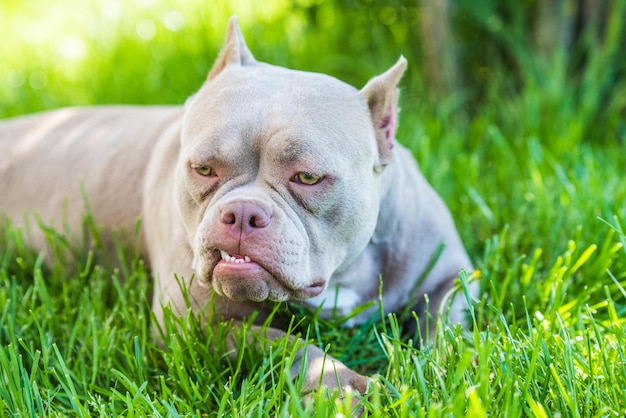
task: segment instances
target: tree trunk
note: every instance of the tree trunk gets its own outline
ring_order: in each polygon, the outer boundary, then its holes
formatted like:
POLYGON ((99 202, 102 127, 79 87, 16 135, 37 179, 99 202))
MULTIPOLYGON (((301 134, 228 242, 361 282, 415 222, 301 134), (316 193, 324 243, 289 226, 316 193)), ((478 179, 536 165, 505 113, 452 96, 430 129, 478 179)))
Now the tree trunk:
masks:
POLYGON ((419 0, 419 24, 424 54, 423 59, 427 92, 431 98, 440 99, 450 96, 455 91, 458 81, 458 70, 456 60, 456 48, 451 29, 450 18, 450 9, 448 0, 419 0))

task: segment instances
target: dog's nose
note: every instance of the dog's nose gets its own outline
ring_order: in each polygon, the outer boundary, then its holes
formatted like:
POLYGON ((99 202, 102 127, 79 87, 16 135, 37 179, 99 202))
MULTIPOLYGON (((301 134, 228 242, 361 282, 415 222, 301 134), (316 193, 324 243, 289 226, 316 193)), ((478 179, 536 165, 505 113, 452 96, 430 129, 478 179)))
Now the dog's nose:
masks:
POLYGON ((221 213, 220 220, 227 229, 230 235, 239 241, 243 241, 253 236, 260 230, 267 227, 270 223, 271 219, 271 215, 267 209, 258 204, 250 202, 235 202, 225 206, 221 213))

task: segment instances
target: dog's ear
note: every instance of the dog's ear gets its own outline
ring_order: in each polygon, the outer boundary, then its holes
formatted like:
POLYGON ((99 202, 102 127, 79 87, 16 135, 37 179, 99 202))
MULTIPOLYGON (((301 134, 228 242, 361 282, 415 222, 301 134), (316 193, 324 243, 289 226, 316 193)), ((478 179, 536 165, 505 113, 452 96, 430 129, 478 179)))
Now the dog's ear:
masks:
POLYGON ((239 65, 250 65, 256 63, 256 60, 248 48, 237 22, 237 16, 235 15, 229 19, 226 39, 221 51, 209 74, 208 79, 212 79, 218 75, 227 66, 232 64, 239 65))
POLYGON ((397 123, 398 107, 397 103, 398 95, 398 90, 397 86, 407 66, 407 61, 402 55, 395 65, 384 73, 371 79, 360 92, 366 100, 368 105, 372 122, 375 132, 378 146, 380 163, 383 167, 392 161, 392 150, 395 140, 395 134, 397 123))

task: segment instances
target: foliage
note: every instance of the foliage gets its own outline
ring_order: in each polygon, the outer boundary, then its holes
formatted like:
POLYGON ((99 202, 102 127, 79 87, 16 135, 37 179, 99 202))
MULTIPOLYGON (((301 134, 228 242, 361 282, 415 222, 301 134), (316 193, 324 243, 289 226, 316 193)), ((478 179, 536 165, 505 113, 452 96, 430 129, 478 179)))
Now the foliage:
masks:
MULTIPOLYGON (((463 90, 439 103, 428 102, 421 74, 416 2, 336 0, 210 2, 163 0, 56 2, 4 0, 0 5, 0 116, 4 117, 61 106, 113 103, 180 103, 203 82, 221 43, 227 16, 236 11, 250 47, 259 59, 281 65, 330 73, 358 86, 393 63, 401 53, 409 57, 411 68, 403 84, 401 123, 397 138, 413 150, 423 172, 447 202, 478 271, 470 280, 480 280, 483 293, 474 313, 472 330, 445 329, 441 323, 434 342, 417 349, 399 329, 394 318, 375 318, 367 326, 352 330, 340 329, 341 319, 324 321, 295 310, 294 330, 362 372, 377 376, 361 405, 371 416, 604 416, 625 414, 624 328, 626 288, 626 184, 623 180, 626 95, 619 45, 624 38, 624 3, 618 1, 607 25, 608 41, 596 44, 584 36, 572 54, 558 51, 555 57, 538 57, 529 41, 534 2, 456 1, 453 18, 465 80, 463 90)), ((310 416, 349 415, 349 399, 325 393, 313 394, 307 404, 301 402, 299 381, 287 379, 296 344, 285 340, 270 343, 265 351, 247 347, 236 360, 213 348, 223 342, 228 323, 203 332, 196 318, 167 315, 166 348, 157 347, 150 336, 149 277, 135 249, 119 249, 117 263, 110 263, 98 248, 72 247, 59 231, 47 231, 54 252, 49 263, 25 246, 19 232, 6 225, 0 235, 0 415, 157 416, 197 415, 218 416, 310 416)))

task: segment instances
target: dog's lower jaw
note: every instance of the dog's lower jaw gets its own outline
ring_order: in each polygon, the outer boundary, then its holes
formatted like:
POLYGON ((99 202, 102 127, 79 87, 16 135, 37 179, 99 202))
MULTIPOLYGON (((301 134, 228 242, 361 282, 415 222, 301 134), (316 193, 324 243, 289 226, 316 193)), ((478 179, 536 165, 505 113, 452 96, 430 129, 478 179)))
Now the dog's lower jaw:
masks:
POLYGON ((312 279, 310 284, 295 288, 286 284, 284 280, 274 276, 257 263, 251 262, 238 263, 219 261, 210 272, 199 272, 200 281, 203 286, 212 288, 218 294, 231 300, 240 302, 245 301, 261 302, 266 301, 278 302, 306 300, 320 295, 325 289, 327 281, 323 279, 312 279))

